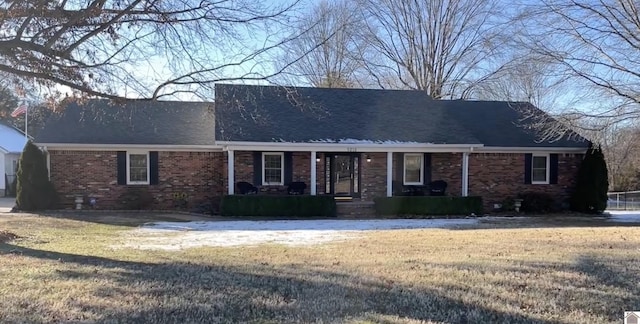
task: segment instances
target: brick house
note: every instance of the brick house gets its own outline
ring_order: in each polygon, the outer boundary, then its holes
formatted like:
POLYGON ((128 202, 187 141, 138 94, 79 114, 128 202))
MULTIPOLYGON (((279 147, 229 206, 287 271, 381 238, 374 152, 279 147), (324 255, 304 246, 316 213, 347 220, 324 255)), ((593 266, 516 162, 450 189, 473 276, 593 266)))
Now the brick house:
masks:
POLYGON ((446 194, 456 196, 481 195, 487 207, 523 192, 547 192, 563 200, 572 191, 578 168, 590 143, 575 134, 553 142, 540 142, 534 132, 527 129, 522 116, 542 112, 529 104, 491 101, 435 100, 420 91, 352 89, 299 88, 222 84, 216 86, 216 103, 174 102, 129 101, 122 105, 110 106, 107 101, 93 100, 80 106, 72 104, 49 121, 35 141, 48 152, 51 179, 69 207, 75 195, 98 197, 97 208, 119 209, 119 195, 132 188, 145 188, 155 197, 155 208, 172 208, 176 197, 185 197, 192 203, 211 195, 236 194, 239 182, 251 183, 260 193, 286 193, 286 187, 294 181, 307 184, 305 195, 329 195, 354 201, 371 201, 374 197, 400 195, 408 188, 429 188, 431 181, 442 180, 447 183, 446 194))

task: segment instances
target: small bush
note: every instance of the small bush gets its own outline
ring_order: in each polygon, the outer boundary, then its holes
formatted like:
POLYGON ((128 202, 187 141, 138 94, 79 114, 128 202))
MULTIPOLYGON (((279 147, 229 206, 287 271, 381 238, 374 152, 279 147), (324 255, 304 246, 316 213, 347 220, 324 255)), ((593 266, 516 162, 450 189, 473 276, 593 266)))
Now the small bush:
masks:
POLYGON ((221 208, 221 215, 226 216, 261 216, 276 217, 280 216, 289 217, 332 217, 336 216, 336 204, 334 198, 329 196, 270 196, 248 195, 231 195, 222 197, 221 208))
POLYGON ((203 200, 196 202, 189 212, 209 215, 219 215, 220 211, 221 197, 219 196, 212 197, 208 197, 203 200))
POLYGON ((546 193, 533 192, 521 193, 523 194, 518 195, 518 198, 522 199, 521 211, 529 213, 547 213, 556 212, 560 211, 560 207, 557 201, 551 195, 546 193))
POLYGON ((379 215, 468 215, 472 213, 479 214, 483 213, 483 203, 481 197, 433 197, 429 196, 425 197, 398 196, 396 197, 383 197, 374 199, 376 213, 379 215))
POLYGON ((129 187, 124 193, 120 195, 119 199, 124 209, 131 210, 140 210, 147 209, 153 204, 155 200, 152 194, 145 188, 129 187))
POLYGON ((515 199, 511 197, 510 197, 503 200, 501 210, 504 211, 514 211, 515 209, 515 199))

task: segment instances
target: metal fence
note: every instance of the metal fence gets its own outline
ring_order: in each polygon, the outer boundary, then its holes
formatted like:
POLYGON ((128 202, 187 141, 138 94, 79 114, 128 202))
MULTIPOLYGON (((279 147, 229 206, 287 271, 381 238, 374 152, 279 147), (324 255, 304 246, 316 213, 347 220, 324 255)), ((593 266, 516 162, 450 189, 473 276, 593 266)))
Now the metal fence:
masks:
POLYGON ((640 210, 640 191, 628 191, 626 192, 613 192, 607 193, 608 198, 607 203, 607 209, 612 210, 640 210))

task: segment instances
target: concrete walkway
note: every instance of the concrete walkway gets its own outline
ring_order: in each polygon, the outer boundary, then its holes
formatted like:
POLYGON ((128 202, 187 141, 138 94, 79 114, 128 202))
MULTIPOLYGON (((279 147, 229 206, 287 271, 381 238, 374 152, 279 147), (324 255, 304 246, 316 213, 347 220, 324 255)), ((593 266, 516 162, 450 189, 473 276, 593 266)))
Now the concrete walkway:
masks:
POLYGON ((7 213, 11 211, 15 204, 15 197, 0 197, 0 213, 7 213))

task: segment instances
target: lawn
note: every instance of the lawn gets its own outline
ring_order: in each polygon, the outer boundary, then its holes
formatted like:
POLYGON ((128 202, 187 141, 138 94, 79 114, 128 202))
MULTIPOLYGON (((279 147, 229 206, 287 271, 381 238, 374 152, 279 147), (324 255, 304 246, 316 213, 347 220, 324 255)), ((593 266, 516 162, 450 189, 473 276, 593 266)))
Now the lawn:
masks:
POLYGON ((477 229, 439 229, 372 231, 351 240, 304 246, 265 244, 249 247, 204 247, 175 251, 140 250, 113 247, 124 242, 137 221, 122 217, 56 217, 21 215, 0 215, 0 229, 19 235, 18 239, 0 243, 0 323, 96 322, 117 323, 281 323, 303 322, 348 323, 621 323, 624 310, 640 310, 640 228, 632 226, 605 226, 597 222, 563 221, 514 222, 507 226, 484 225, 477 229))

